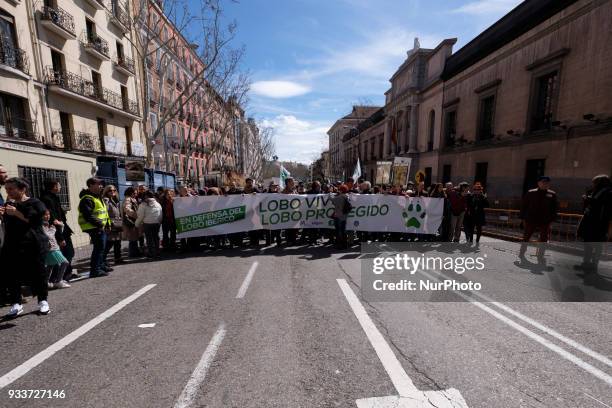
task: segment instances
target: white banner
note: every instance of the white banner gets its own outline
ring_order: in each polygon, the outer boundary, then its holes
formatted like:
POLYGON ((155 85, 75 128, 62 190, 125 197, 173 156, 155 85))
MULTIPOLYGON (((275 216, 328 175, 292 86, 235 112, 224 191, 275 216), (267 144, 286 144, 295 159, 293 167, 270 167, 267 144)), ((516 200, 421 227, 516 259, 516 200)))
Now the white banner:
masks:
MULTIPOLYGON (((310 195, 262 194, 254 195, 204 196, 178 198, 174 199, 174 207, 178 237, 182 238, 217 235, 263 229, 320 228, 334 228, 332 194, 310 195)), ((349 194, 352 209, 347 218, 347 230, 436 234, 442 220, 443 210, 443 200, 438 198, 407 197, 388 195, 370 195, 349 194)))

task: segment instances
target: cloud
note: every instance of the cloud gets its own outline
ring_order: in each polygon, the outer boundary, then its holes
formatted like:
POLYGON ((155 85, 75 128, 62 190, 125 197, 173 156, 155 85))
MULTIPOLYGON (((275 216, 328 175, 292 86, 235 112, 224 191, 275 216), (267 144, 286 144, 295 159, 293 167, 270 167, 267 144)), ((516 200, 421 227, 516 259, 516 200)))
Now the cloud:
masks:
POLYGON ((473 1, 451 11, 451 12, 482 16, 494 14, 504 14, 522 2, 522 0, 476 0, 478 1, 473 1))
POLYGON ((285 98, 289 98, 306 94, 310 92, 310 88, 295 82, 289 81, 282 81, 258 81, 252 84, 251 90, 254 94, 270 98, 276 98, 280 99, 285 98))
POLYGON ((328 137, 326 133, 333 123, 302 120, 293 115, 277 115, 275 118, 261 120, 259 125, 263 127, 274 127, 276 154, 281 161, 296 161, 304 163, 311 163, 314 158, 318 156, 323 149, 327 147, 328 141, 328 137))
POLYGON ((368 90, 373 88, 384 89, 390 77, 407 57, 407 51, 412 49, 415 37, 419 37, 422 47, 434 47, 441 41, 441 37, 420 34, 400 28, 392 28, 368 33, 356 44, 347 44, 339 45, 333 48, 325 48, 321 50, 322 54, 319 58, 298 60, 299 64, 308 67, 293 77, 296 79, 311 80, 343 73, 352 73, 358 75, 344 78, 356 80, 357 87, 361 81, 369 84, 368 90))

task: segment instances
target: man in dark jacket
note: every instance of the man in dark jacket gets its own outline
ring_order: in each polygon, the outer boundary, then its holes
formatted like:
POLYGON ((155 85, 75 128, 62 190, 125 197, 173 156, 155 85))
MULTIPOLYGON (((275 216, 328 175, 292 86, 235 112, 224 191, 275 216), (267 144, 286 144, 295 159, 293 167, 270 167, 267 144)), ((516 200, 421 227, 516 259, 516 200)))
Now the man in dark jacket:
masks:
MULTIPOLYGON (((520 254, 520 258, 524 257, 528 243, 532 235, 539 230, 539 238, 538 242, 544 243, 549 241, 551 224, 557 217, 558 209, 558 201, 556 193, 549 189, 550 185, 550 177, 543 176, 538 179, 538 187, 527 192, 523 199, 520 215, 524 225, 523 245, 521 245, 520 254)), ((543 254, 539 252, 540 257, 543 254)))
MULTIPOLYGON (((1 163, 0 166, 0 190, 5 183, 8 178, 8 174, 6 169, 5 168, 1 163)), ((0 191, 0 206, 4 205, 5 201, 0 191)))
POLYGON ((106 276, 112 269, 106 263, 104 256, 104 252, 107 240, 107 231, 110 227, 110 219, 105 205, 100 196, 102 185, 101 179, 91 178, 87 180, 87 189, 82 190, 80 194, 79 213, 79 224, 82 230, 90 235, 91 242, 93 246, 90 262, 90 277, 106 276))
POLYGON ((605 175, 598 175, 592 179, 592 187, 583 198, 584 200, 584 214, 582 218, 578 229, 577 234, 584 242, 583 264, 577 266, 576 269, 582 269, 589 273, 596 273, 603 249, 603 243, 608 241, 612 235, 612 183, 609 176, 605 175))
MULTIPOLYGON (((74 257, 75 253, 71 237, 73 232, 67 223, 66 213, 62 206, 58 195, 61 190, 61 185, 59 181, 55 179, 49 179, 45 181, 45 191, 41 194, 40 199, 46 206, 50 213, 50 224, 57 224, 58 222, 63 224, 61 235, 61 241, 58 240, 62 253, 68 261, 69 265, 66 271, 66 275, 70 277, 72 270, 71 262, 74 257)), ((77 277, 76 275, 71 277, 77 277)))

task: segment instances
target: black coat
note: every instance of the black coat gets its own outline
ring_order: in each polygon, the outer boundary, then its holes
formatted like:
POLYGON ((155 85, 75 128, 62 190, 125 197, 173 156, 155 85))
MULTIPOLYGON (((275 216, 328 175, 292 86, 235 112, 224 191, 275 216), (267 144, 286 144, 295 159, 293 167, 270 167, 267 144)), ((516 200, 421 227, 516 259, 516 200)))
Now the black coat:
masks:
POLYGON ((605 187, 597 192, 588 194, 585 198, 585 205, 584 214, 578 229, 578 236, 582 238, 585 242, 604 242, 608 239, 607 235, 610 222, 612 222, 612 187, 605 187))
POLYGON ((56 220, 61 221, 64 225, 62 235, 67 237, 73 234, 73 232, 67 224, 67 218, 66 213, 61 205, 59 197, 54 193, 48 191, 41 194, 40 199, 46 206, 50 213, 50 225, 56 220))

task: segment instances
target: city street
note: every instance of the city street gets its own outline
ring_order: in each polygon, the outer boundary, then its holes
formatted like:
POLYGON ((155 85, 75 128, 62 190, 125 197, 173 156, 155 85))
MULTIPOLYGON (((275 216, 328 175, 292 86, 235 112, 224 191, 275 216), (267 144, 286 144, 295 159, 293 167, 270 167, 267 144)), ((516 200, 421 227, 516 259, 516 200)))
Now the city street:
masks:
MULTIPOLYGON (((13 320, 1 320, 0 406, 5 407, 414 407, 612 407, 612 314, 609 303, 527 302, 520 303, 364 302, 360 294, 362 256, 358 247, 340 253, 328 247, 271 247, 263 249, 228 250, 116 267, 109 277, 74 282, 72 288, 50 292, 51 313, 47 316, 36 315, 34 299, 25 305, 24 314, 13 320), (64 398, 16 398, 18 390, 42 390, 63 392, 64 398)), ((489 294, 499 291, 525 293, 544 289, 525 284, 528 278, 547 283, 554 271, 545 270, 537 275, 526 269, 511 269, 520 245, 504 243, 514 248, 489 258, 486 270, 489 294)), ((483 252, 492 249, 498 242, 492 241, 481 244, 483 252)))

